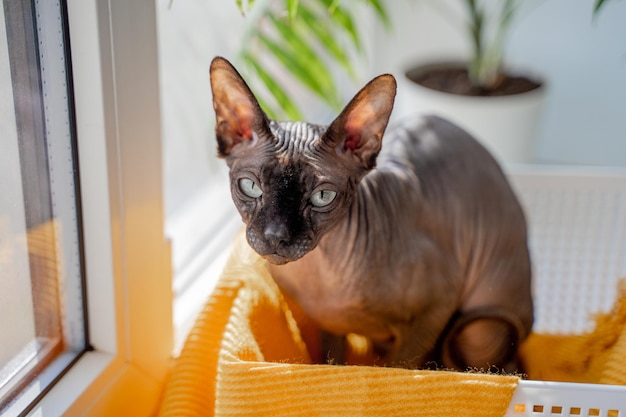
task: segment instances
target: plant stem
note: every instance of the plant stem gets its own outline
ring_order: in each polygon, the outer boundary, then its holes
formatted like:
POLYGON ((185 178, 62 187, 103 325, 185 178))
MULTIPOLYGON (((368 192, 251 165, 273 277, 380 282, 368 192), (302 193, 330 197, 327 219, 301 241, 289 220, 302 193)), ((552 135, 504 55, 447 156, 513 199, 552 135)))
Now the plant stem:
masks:
POLYGON ((488 10, 479 6, 477 0, 466 0, 465 3, 470 20, 468 25, 473 49, 473 53, 468 68, 468 75, 472 84, 482 89, 489 90, 495 89, 501 80, 501 65, 505 40, 519 3, 515 0, 500 0, 497 10, 488 10), (487 20, 493 20, 490 26, 496 30, 492 33, 488 33, 487 20))
POLYGON ((468 75, 473 85, 482 85, 481 75, 484 56, 483 29, 484 19, 484 13, 479 8, 475 0, 466 0, 465 3, 470 17, 469 26, 470 38, 472 42, 473 53, 468 68, 468 75))

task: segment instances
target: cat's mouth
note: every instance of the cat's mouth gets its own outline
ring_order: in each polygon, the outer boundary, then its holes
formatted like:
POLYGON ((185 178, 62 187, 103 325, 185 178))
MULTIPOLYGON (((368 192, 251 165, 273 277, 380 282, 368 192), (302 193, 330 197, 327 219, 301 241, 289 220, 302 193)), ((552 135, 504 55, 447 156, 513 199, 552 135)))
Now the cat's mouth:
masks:
POLYGON ((307 252, 303 253, 299 252, 292 254, 281 254, 279 249, 277 252, 269 253, 259 253, 262 257, 268 261, 273 264, 279 265, 283 265, 287 263, 295 261, 303 257, 307 252))
POLYGON ((283 265, 294 260, 294 259, 274 253, 275 254, 270 254, 262 256, 271 263, 274 264, 279 265, 283 265))
POLYGON ((254 232, 249 230, 247 234, 247 240, 251 247, 261 256, 272 264, 281 265, 295 261, 301 258, 311 250, 310 242, 299 241, 289 244, 270 242, 265 239, 260 239, 254 232))

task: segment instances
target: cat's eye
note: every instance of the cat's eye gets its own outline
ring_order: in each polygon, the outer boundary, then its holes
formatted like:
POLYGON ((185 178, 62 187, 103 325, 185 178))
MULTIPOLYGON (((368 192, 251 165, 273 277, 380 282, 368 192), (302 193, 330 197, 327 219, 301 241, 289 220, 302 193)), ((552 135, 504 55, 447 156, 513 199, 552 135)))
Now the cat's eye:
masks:
POLYGON ((328 205, 335 199, 336 195, 336 191, 326 190, 321 190, 312 194, 310 200, 314 207, 323 207, 328 205))
POLYGON ((263 192, 259 186, 252 180, 248 178, 241 178, 238 182, 239 187, 242 192, 247 196, 253 198, 257 198, 261 196, 263 192))

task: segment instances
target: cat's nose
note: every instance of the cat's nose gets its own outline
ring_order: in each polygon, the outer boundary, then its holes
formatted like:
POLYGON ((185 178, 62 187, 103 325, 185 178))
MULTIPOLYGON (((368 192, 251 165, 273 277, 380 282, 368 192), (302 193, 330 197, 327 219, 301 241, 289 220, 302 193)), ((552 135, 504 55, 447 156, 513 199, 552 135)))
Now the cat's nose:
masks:
POLYGON ((289 227, 284 223, 280 222, 272 222, 265 226, 264 235, 267 240, 275 245, 277 245, 282 242, 288 241, 290 237, 289 227))

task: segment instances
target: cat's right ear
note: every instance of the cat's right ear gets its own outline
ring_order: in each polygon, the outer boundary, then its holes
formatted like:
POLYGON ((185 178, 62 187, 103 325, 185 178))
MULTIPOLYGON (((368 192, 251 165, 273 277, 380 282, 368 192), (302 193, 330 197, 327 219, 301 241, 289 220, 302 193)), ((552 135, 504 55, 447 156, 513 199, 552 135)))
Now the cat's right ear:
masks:
POLYGON ((382 138, 392 111, 396 90, 396 82, 394 77, 388 73, 375 78, 359 91, 342 112, 330 125, 322 139, 324 143, 333 147, 340 156, 349 161, 356 162, 361 168, 368 170, 374 168, 376 158, 382 146, 382 138))
POLYGON ((235 146, 240 144, 254 141, 253 133, 267 128, 268 120, 253 94, 239 73, 229 61, 221 57, 215 57, 211 63, 210 70, 210 77, 213 96, 213 104, 216 115, 216 135, 218 143, 218 150, 219 156, 224 157, 230 154, 235 146))

